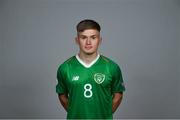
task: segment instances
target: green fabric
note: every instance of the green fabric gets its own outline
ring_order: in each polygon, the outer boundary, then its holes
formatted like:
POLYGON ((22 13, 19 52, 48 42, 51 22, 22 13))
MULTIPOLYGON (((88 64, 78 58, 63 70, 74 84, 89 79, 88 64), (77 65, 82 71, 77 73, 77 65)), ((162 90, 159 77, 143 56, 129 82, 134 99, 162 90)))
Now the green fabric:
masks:
POLYGON ((123 92, 125 89, 123 82, 121 71, 118 65, 114 62, 108 58, 101 55, 100 55, 99 59, 90 67, 88 68, 84 67, 77 59, 75 55, 69 59, 59 66, 57 73, 57 77, 58 83, 56 87, 56 92, 59 94, 67 94, 69 95, 68 102, 67 119, 111 119, 113 118, 112 113, 112 97, 113 93, 119 92, 123 92))

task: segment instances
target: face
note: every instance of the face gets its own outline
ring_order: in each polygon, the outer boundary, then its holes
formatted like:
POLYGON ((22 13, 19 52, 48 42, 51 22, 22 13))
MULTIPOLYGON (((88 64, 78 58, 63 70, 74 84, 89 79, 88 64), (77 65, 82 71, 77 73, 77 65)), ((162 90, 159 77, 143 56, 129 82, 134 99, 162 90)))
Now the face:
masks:
POLYGON ((76 42, 79 46, 80 50, 80 54, 81 53, 88 55, 94 54, 97 53, 98 47, 101 42, 102 39, 101 39, 99 31, 98 31, 94 29, 86 29, 88 30, 84 30, 83 32, 78 33, 77 37, 76 38, 76 42))

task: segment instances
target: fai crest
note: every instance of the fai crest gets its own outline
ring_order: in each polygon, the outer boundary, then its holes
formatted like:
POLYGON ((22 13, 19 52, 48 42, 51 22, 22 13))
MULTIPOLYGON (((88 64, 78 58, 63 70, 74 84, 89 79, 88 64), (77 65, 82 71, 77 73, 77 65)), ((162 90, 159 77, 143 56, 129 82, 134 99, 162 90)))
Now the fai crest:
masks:
POLYGON ((94 74, 94 79, 96 83, 101 84, 105 79, 105 75, 101 73, 98 73, 94 74))

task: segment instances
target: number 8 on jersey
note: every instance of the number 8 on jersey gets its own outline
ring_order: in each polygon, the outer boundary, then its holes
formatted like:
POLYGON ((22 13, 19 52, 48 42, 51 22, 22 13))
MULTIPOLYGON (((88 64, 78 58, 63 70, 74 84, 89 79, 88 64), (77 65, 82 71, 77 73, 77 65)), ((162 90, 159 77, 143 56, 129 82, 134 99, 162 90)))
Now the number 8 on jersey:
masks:
POLYGON ((84 87, 84 97, 88 98, 92 97, 93 93, 92 92, 92 85, 90 84, 85 84, 84 87))

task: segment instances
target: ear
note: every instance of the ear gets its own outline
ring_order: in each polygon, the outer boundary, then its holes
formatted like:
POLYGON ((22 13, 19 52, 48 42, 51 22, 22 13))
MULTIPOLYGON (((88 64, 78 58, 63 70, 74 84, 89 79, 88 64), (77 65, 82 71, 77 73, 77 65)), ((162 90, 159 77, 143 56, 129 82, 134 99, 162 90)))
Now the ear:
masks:
POLYGON ((102 37, 100 37, 99 45, 100 44, 102 43, 102 37))
POLYGON ((76 35, 75 40, 76 44, 79 45, 79 41, 77 36, 76 35))

